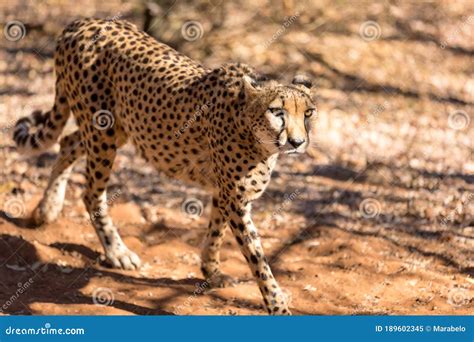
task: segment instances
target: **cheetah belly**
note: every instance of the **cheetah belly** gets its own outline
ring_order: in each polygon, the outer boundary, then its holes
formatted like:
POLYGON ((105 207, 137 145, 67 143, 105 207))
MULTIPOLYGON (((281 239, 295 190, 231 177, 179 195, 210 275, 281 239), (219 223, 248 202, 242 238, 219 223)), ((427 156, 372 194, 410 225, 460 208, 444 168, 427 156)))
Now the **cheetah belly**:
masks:
MULTIPOLYGON (((127 132, 127 134, 142 157, 159 171, 163 172, 168 177, 182 181, 188 184, 198 186, 213 191, 215 182, 209 155, 202 149, 191 148, 194 144, 175 146, 173 140, 166 137, 161 139, 140 140, 140 136, 145 133, 139 131, 127 132)), ((156 129, 152 132, 159 136, 160 130, 156 129)))
POLYGON ((212 173, 209 160, 206 158, 194 160, 187 163, 183 162, 183 157, 182 155, 170 162, 151 159, 151 161, 157 170, 164 172, 168 177, 182 181, 188 184, 197 186, 213 191, 215 188, 215 182, 212 173))

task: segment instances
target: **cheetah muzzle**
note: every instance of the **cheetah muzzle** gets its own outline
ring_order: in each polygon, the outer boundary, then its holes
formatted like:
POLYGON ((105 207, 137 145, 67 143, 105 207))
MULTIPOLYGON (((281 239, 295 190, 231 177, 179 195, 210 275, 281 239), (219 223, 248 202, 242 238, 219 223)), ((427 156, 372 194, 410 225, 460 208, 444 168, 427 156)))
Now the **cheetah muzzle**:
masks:
POLYGON ((213 286, 226 286, 232 282, 221 271, 219 253, 225 230, 229 226, 259 286, 267 311, 271 314, 290 314, 287 297, 278 286, 263 251, 257 230, 251 218, 251 202, 260 197, 267 187, 279 154, 303 153, 307 148, 316 110, 311 97, 311 82, 298 75, 290 86, 263 79, 248 66, 241 64, 226 64, 216 69, 209 69, 156 40, 126 21, 83 19, 69 24, 58 39, 55 55, 56 87, 55 102, 51 110, 20 119, 15 126, 14 137, 19 151, 36 153, 46 149, 57 141, 71 113, 78 127, 76 131, 60 139, 60 152, 43 197, 32 215, 38 223, 54 222, 62 210, 68 178, 75 162, 82 156, 86 156, 86 183, 83 197, 86 208, 109 261, 115 267, 134 270, 141 265, 138 256, 127 248, 108 214, 106 188, 117 151, 126 141, 131 141, 140 155, 165 175, 205 188, 212 193, 212 211, 202 254, 202 272, 213 286))

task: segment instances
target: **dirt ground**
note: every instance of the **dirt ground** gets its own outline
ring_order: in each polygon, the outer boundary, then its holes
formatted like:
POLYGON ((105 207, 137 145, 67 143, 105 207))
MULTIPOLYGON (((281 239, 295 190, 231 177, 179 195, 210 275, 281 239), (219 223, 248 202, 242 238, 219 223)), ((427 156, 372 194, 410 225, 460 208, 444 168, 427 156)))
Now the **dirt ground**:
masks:
MULTIPOLYGON (((285 2, 289 8, 272 7, 266 1, 210 2, 195 5, 170 1, 167 7, 153 8, 159 21, 154 23, 153 34, 210 67, 229 61, 245 62, 276 78, 287 80, 302 70, 317 82, 318 124, 308 155, 281 158, 268 190, 254 205, 254 219, 276 278, 291 297, 291 312, 300 315, 376 314, 427 315, 473 314, 474 306, 474 171, 473 148, 474 69, 473 4, 468 1, 423 3, 391 1, 350 6, 345 2, 285 2), (198 20, 203 28, 202 37, 191 42, 181 38, 181 26, 185 20, 198 20), (375 34, 362 31, 368 21, 375 34)), ((26 23, 26 36, 17 42, 0 39, 0 310, 6 314, 122 314, 265 315, 259 290, 229 230, 222 252, 222 269, 238 281, 234 288, 208 289, 200 272, 200 248, 207 225, 210 197, 205 191, 165 178, 137 157, 131 144, 124 147, 117 158, 108 191, 112 217, 128 246, 140 255, 143 265, 139 271, 122 271, 109 268, 102 261, 100 245, 80 199, 84 183, 84 162, 77 164, 70 181, 64 211, 57 222, 33 228, 27 218, 40 199, 56 155, 55 149, 34 159, 18 155, 10 138, 14 121, 36 109, 50 109, 54 95, 53 53, 55 36, 67 22, 81 16, 118 17, 143 25, 140 3, 112 1, 43 1, 24 9, 24 2, 0 2, 0 23, 16 20, 26 23), (197 207, 197 215, 191 215, 185 205, 191 203, 197 207)), ((74 131, 74 122, 70 122, 66 131, 74 131)))

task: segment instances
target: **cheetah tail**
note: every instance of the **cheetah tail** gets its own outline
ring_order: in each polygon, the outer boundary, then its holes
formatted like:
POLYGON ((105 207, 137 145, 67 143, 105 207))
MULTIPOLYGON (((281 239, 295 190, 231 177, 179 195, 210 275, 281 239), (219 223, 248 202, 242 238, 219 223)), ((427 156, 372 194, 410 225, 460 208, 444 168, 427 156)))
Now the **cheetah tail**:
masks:
MULTIPOLYGON (((30 116, 24 117, 17 121, 14 129, 13 138, 17 146, 18 152, 29 156, 38 154, 46 150, 54 144, 58 139, 70 115, 69 107, 64 103, 60 103, 57 101, 52 110, 44 113, 38 110, 34 111, 30 116), (35 132, 29 132, 32 127, 35 132)), ((64 102, 66 100, 60 99, 64 102)))

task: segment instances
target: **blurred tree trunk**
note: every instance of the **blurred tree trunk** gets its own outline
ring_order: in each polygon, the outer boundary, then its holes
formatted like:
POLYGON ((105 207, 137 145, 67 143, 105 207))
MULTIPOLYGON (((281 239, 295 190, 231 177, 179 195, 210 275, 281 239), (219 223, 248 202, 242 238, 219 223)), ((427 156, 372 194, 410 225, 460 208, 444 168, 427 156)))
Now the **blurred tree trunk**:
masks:
MULTIPOLYGON (((143 25, 143 31, 147 32, 152 29, 155 19, 163 12, 163 8, 169 8, 169 2, 173 2, 175 1, 161 0, 145 0, 143 4, 143 18, 144 16, 143 25)), ((167 10, 163 15, 163 17, 167 17, 167 10)), ((165 19, 167 18, 162 18, 165 19)))

